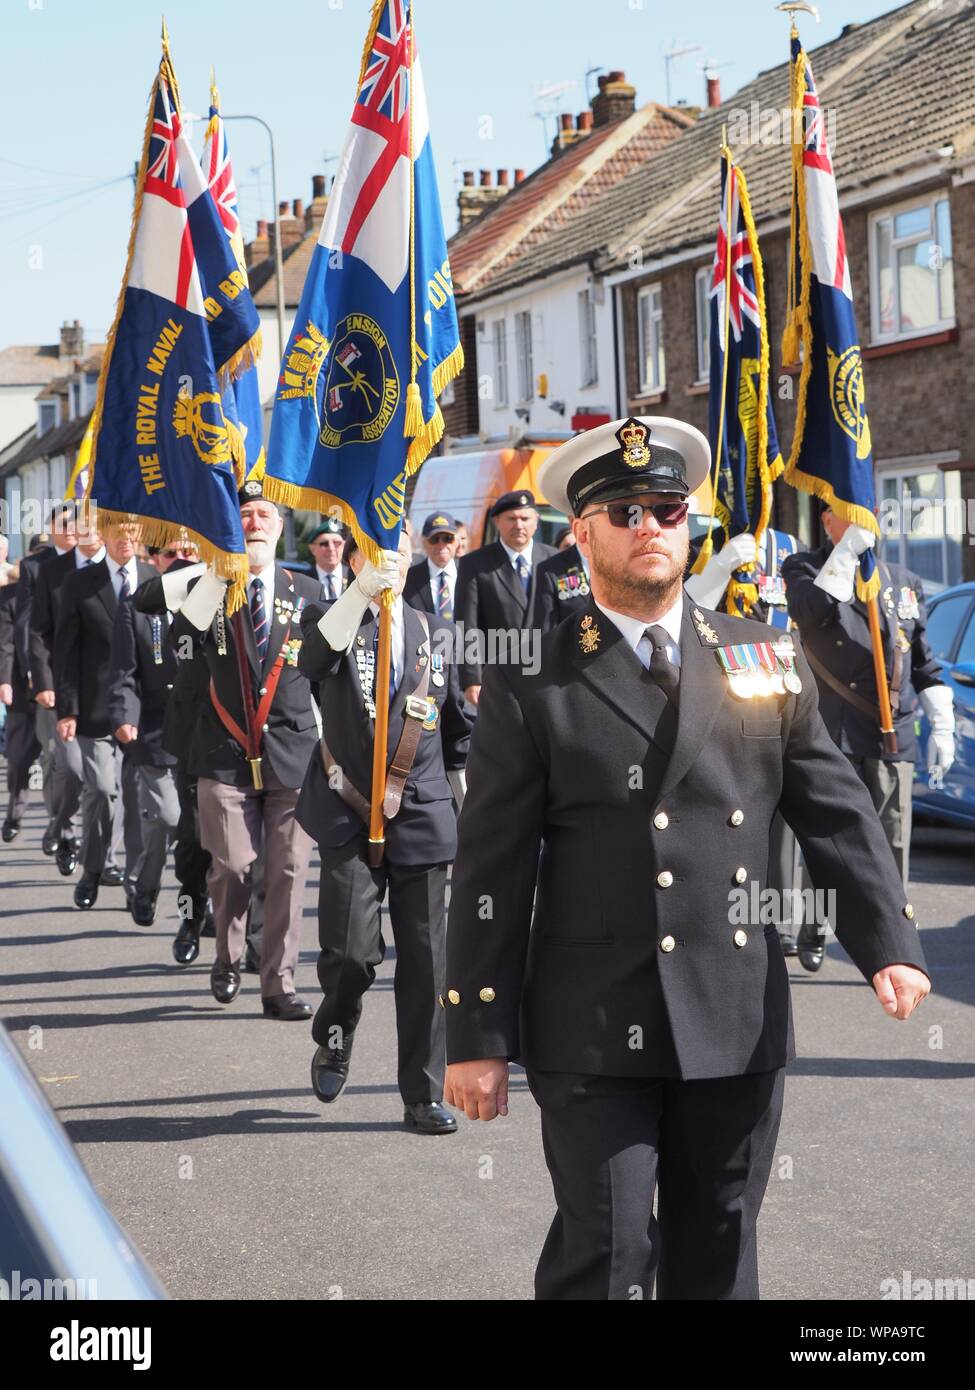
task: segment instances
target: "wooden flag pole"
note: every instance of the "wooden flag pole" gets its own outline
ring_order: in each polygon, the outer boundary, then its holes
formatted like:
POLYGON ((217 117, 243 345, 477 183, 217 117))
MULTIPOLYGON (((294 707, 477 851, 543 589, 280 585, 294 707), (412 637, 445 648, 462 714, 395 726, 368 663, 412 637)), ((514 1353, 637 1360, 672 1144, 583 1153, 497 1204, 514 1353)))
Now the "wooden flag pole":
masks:
POLYGON ((875 678, 878 694, 880 727, 886 751, 890 753, 897 753, 897 739, 893 727, 892 711, 886 669, 880 623, 878 597, 874 596, 867 604, 867 608, 872 647, 875 678))
POLYGON ((385 795, 387 750, 388 738, 392 616, 391 606, 384 600, 392 594, 387 589, 381 596, 379 607, 379 640, 373 690, 373 696, 376 712, 374 739, 369 840, 369 863, 376 868, 381 862, 385 840, 384 831, 383 803, 385 795))

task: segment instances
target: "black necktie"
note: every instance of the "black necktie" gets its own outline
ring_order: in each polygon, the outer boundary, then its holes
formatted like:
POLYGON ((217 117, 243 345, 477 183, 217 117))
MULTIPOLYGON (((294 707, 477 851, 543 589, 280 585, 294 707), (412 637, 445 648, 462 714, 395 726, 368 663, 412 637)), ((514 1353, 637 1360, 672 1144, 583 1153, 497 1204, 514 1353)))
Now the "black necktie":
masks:
POLYGON ((336 599, 336 594, 331 574, 327 574, 323 581, 324 594, 326 601, 332 601, 336 599))
POLYGON ((679 672, 667 656, 666 647, 672 640, 666 630, 661 625, 651 625, 645 630, 653 648, 649 670, 652 677, 676 707, 679 702, 679 672))
POLYGON ((266 612, 264 597, 264 585, 260 580, 256 580, 252 588, 250 608, 255 639, 259 667, 263 668, 268 646, 269 636, 269 624, 266 612))
POLYGON ((446 571, 441 569, 439 577, 439 583, 437 601, 437 612, 448 621, 452 620, 452 609, 446 571))

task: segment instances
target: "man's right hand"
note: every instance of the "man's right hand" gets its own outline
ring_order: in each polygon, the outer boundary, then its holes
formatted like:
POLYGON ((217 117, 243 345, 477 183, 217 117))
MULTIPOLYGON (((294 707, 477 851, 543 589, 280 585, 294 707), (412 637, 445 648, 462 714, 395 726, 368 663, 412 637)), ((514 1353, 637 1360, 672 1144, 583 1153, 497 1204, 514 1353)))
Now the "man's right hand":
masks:
POLYGON ((65 718, 57 721, 57 733, 60 739, 64 742, 69 742, 74 740, 76 736, 77 724, 76 718, 65 718))
POLYGON ((447 1104, 464 1111, 469 1120, 489 1120, 508 1114, 508 1061, 502 1058, 490 1058, 452 1064, 447 1067, 444 1086, 444 1099, 447 1104))
POLYGON ((41 690, 34 696, 35 700, 42 708, 53 709, 55 704, 55 692, 52 690, 41 690))
POLYGON ((481 688, 480 685, 473 684, 464 689, 464 697, 467 702, 474 706, 478 706, 481 688))
POLYGON ((398 551, 383 550, 383 565, 375 566, 369 560, 364 564, 357 577, 356 582, 362 593, 371 600, 384 590, 396 588, 400 577, 400 556, 398 551))

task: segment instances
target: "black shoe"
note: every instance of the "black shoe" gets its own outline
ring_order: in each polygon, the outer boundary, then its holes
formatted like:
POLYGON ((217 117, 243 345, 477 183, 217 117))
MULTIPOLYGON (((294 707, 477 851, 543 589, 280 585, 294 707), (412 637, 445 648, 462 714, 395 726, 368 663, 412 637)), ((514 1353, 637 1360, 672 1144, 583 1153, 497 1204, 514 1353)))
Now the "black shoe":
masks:
POLYGON ((245 953, 241 967, 242 973, 260 974, 260 959, 257 953, 248 944, 245 953))
POLYGON ((108 866, 103 871, 101 875, 101 880, 102 885, 110 887, 124 886, 124 876, 121 869, 116 866, 108 866))
POLYGON ((312 1006, 295 993, 285 993, 262 998, 263 1012, 265 1017, 285 1021, 301 1021, 309 1019, 313 1013, 312 1006))
POLYGON ((4 843, 9 843, 16 839, 20 832, 20 820, 5 819, 0 834, 4 843))
POLYGON ((67 877, 72 876, 77 867, 80 853, 80 843, 75 839, 66 836, 59 841, 55 857, 56 867, 61 875, 67 877))
POLYGON ((91 908, 97 899, 100 882, 100 874, 92 872, 85 871, 82 876, 74 891, 74 903, 80 910, 87 910, 91 908))
POLYGON ((179 965, 187 965, 195 961, 199 954, 199 936, 196 924, 192 920, 183 922, 172 944, 172 950, 174 958, 179 965))
POLYGON ((240 988, 240 962, 230 964, 216 959, 213 964, 210 977, 211 991, 218 1003, 229 1004, 236 998, 240 988))
POLYGON ((216 938, 215 924, 212 911, 208 908, 205 912, 203 920, 203 925, 200 933, 201 937, 216 938))
POLYGON ((815 928, 807 928, 804 924, 800 929, 797 936, 797 952, 800 963, 807 971, 814 973, 820 970, 824 962, 825 941, 823 937, 818 935, 815 928))
POLYGON ((794 957, 797 953, 797 942, 794 934, 779 930, 779 939, 783 955, 787 957, 794 957))
POLYGON ((404 1127, 409 1130, 425 1134, 443 1134, 457 1132, 457 1120, 443 1104, 438 1102, 421 1102, 404 1106, 404 1127))
POLYGON ((58 833, 49 827, 43 834, 41 844, 41 851, 47 857, 53 857, 59 844, 59 837, 58 833))
POLYGON ((313 1092, 322 1103, 328 1104, 336 1100, 345 1085, 348 1075, 353 1040, 350 1034, 345 1040, 344 1046, 334 1048, 318 1047, 311 1062, 311 1079, 313 1092))
POLYGON ((136 890, 129 900, 129 906, 132 918, 136 925, 144 927, 152 926, 155 918, 157 894, 153 893, 143 892, 136 890))

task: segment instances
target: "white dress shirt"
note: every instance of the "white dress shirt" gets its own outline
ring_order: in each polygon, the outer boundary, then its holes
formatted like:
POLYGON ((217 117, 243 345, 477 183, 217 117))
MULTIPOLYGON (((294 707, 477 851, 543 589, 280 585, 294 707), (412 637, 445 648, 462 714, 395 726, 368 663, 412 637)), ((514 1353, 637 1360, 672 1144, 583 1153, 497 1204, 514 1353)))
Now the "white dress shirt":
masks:
POLYGON ((80 569, 86 567, 90 564, 94 565, 106 559, 107 555, 106 547, 102 546, 92 557, 86 557, 77 546, 73 551, 76 569, 80 569))
POLYGON ((646 667, 649 663, 643 659, 638 649, 650 625, 664 628, 670 639, 665 648, 667 657, 675 667, 680 668, 680 635, 683 605, 683 592, 679 591, 677 599, 673 606, 653 623, 611 610, 596 601, 596 605, 618 629, 626 642, 646 667))
POLYGON ((517 576, 518 572, 517 562, 519 558, 524 560, 528 568, 529 574, 532 573, 533 540, 530 540, 528 544, 523 551, 517 551, 508 546, 504 541, 500 541, 502 547, 509 558, 511 564, 517 576))
POLYGON ((341 563, 333 570, 329 571, 321 569, 316 563, 316 572, 318 580, 324 585, 329 580, 333 588, 335 598, 337 598, 343 593, 343 571, 341 563))
POLYGON ((272 564, 257 573, 249 576, 247 587, 247 597, 248 605, 252 604, 254 585, 260 583, 264 589, 264 603, 269 622, 273 619, 273 603, 275 594, 276 566, 272 561, 272 564))
MULTIPOLYGON (((402 681, 405 668, 405 633, 403 609, 403 600, 401 596, 395 600, 392 610, 391 650, 391 662, 394 681, 394 688, 398 689, 402 681)), ((379 614, 379 605, 375 602, 368 605, 378 622, 379 614)))
POLYGON ((118 565, 114 560, 108 559, 108 566, 116 598, 119 598, 122 582, 121 576, 124 571, 128 579, 129 595, 133 594, 138 586, 138 571, 137 562, 134 556, 124 565, 118 565))
POLYGON ((438 567, 428 556, 427 563, 431 586, 431 591, 435 608, 438 606, 440 587, 440 574, 447 574, 447 588, 451 610, 453 610, 457 571, 456 562, 452 557, 444 567, 438 567))

